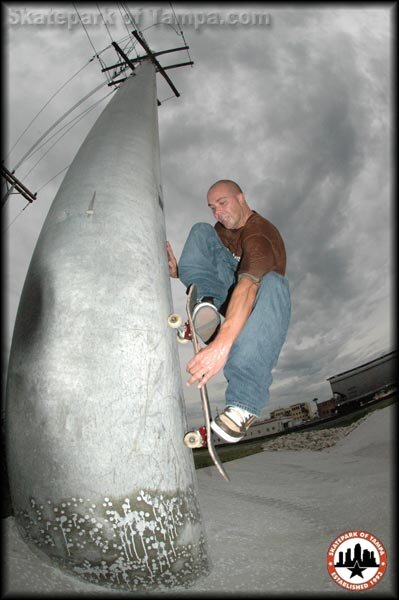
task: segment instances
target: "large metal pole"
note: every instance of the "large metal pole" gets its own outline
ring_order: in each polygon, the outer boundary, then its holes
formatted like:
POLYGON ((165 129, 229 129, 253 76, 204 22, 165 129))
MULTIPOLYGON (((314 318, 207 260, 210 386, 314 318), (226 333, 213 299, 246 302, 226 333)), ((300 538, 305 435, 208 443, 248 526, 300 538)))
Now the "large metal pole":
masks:
POLYGON ((7 431, 7 458, 13 508, 19 531, 27 542, 49 555, 58 565, 94 583, 129 590, 148 590, 189 584, 208 572, 208 557, 197 497, 197 484, 191 452, 181 443, 186 425, 175 333, 167 327, 167 318, 173 307, 165 250, 165 228, 159 162, 159 146, 155 73, 153 63, 145 62, 122 85, 90 131, 68 171, 45 220, 29 268, 18 309, 9 364, 6 419, 7 431))

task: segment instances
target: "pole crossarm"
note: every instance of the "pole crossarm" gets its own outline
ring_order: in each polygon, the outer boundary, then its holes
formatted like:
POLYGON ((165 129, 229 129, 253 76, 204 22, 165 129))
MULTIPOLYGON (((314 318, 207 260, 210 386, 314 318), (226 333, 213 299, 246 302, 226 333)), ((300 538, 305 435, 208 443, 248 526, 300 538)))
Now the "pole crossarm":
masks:
MULTIPOLYGON (((156 71, 160 73, 168 83, 176 97, 180 97, 180 94, 169 77, 166 73, 166 70, 194 64, 191 60, 186 62, 170 65, 163 67, 156 58, 158 56, 176 51, 185 50, 189 49, 187 45, 171 49, 153 52, 148 45, 145 39, 139 35, 135 30, 131 32, 147 54, 143 56, 132 58, 130 59, 115 41, 111 43, 121 58, 122 61, 102 69, 102 72, 107 71, 128 65, 135 72, 135 67, 134 63, 140 62, 146 59, 150 59, 154 64, 156 68, 156 71)), ((128 78, 124 77, 119 79, 114 79, 107 85, 110 86, 123 82, 128 78)), ((157 102, 159 107, 161 104, 159 99, 157 102)), ((115 73, 114 77, 121 75, 115 73)))
POLYGON ((118 53, 124 61, 124 62, 128 64, 133 71, 135 70, 135 67, 131 59, 129 59, 129 58, 115 41, 113 41, 112 44, 118 53))
MULTIPOLYGON (((185 50, 189 49, 189 46, 181 46, 183 47, 179 47, 171 49, 161 51, 153 53, 154 56, 157 56, 169 53, 176 51, 185 50)), ((118 67, 122 67, 126 64, 125 61, 123 61, 107 67, 102 68, 101 71, 102 72, 108 71, 118 67)), ((142 61, 147 56, 142 56, 140 57, 134 57, 129 60, 133 63, 142 61)), ((186 64, 188 64, 188 63, 183 63, 182 66, 186 64)), ((193 64, 194 63, 190 63, 189 64, 193 64)))
POLYGON ((37 198, 37 193, 33 193, 25 186, 22 183, 14 174, 14 172, 10 172, 2 163, 0 167, 1 171, 1 174, 10 186, 2 200, 2 205, 4 205, 8 197, 12 193, 20 193, 24 197, 31 203, 37 198), (13 192, 14 189, 17 192, 13 192))
POLYGON ((145 40, 139 35, 137 31, 133 30, 132 33, 137 40, 147 53, 147 55, 155 65, 158 71, 165 79, 171 88, 177 98, 180 94, 166 73, 164 68, 160 64, 155 55, 150 48, 145 40))
POLYGON ((189 61, 181 63, 165 66, 166 67, 163 67, 164 72, 166 70, 175 68, 183 66, 193 65, 195 63, 192 61, 189 61))

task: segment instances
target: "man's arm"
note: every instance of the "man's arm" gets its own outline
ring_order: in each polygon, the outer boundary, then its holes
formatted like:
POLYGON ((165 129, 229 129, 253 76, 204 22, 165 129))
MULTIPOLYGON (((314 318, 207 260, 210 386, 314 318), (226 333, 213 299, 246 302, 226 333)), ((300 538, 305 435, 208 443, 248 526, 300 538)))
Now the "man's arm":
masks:
POLYGON ((212 377, 223 368, 228 358, 232 345, 239 335, 252 311, 256 296, 258 285, 248 278, 244 277, 237 283, 229 302, 225 320, 221 326, 218 334, 214 340, 207 347, 203 349, 187 364, 187 371, 191 376, 186 385, 192 385, 195 381, 199 381, 198 389, 204 386, 208 381, 212 377))
POLYGON ((243 328, 252 311, 258 288, 258 284, 246 277, 242 277, 237 284, 230 299, 227 310, 225 320, 221 326, 219 334, 231 347, 243 328))

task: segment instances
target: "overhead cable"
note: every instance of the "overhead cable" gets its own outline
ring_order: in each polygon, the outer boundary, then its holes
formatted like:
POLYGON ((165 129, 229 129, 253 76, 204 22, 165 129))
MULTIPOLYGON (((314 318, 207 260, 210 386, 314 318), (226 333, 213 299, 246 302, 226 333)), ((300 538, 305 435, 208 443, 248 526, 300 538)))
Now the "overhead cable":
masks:
POLYGON ((78 123, 92 110, 101 102, 115 91, 113 88, 112 90, 81 113, 72 119, 61 128, 57 131, 32 153, 30 156, 31 157, 45 145, 54 137, 60 133, 65 128, 72 123, 72 125, 53 143, 41 157, 32 167, 28 172, 24 174, 22 178, 25 179, 43 159, 58 142, 78 123))
POLYGON ((108 84, 107 82, 103 82, 97 86, 76 103, 63 115, 52 124, 50 128, 48 128, 45 132, 33 145, 24 155, 17 164, 14 168, 15 171, 26 159, 32 152, 41 141, 69 114, 78 106, 101 88, 108 84))
POLYGON ((82 67, 63 84, 47 101, 35 116, 30 122, 20 135, 8 153, 7 159, 9 156, 23 136, 29 129, 33 123, 43 111, 49 104, 67 84, 71 81, 95 58, 93 57, 82 67))

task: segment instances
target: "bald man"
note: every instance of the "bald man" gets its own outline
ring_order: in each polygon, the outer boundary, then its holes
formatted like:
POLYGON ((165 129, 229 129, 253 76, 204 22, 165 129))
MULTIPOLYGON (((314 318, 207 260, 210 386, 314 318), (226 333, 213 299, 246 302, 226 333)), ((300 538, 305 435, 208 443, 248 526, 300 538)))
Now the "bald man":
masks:
POLYGON ((244 437, 249 428, 260 415, 269 398, 269 388, 272 382, 272 370, 275 366, 287 334, 291 310, 289 286, 286 276, 286 253, 283 239, 275 226, 250 208, 240 186, 232 180, 219 180, 210 187, 207 196, 208 205, 217 221, 214 227, 206 223, 197 223, 192 227, 178 264, 168 241, 167 246, 169 273, 171 277, 178 277, 187 288, 193 283, 197 285, 199 301, 194 310, 195 327, 206 345, 187 365, 187 371, 190 375, 189 386, 197 382, 199 389, 222 369, 227 380, 225 409, 211 423, 213 431, 227 442, 238 442, 244 437))

